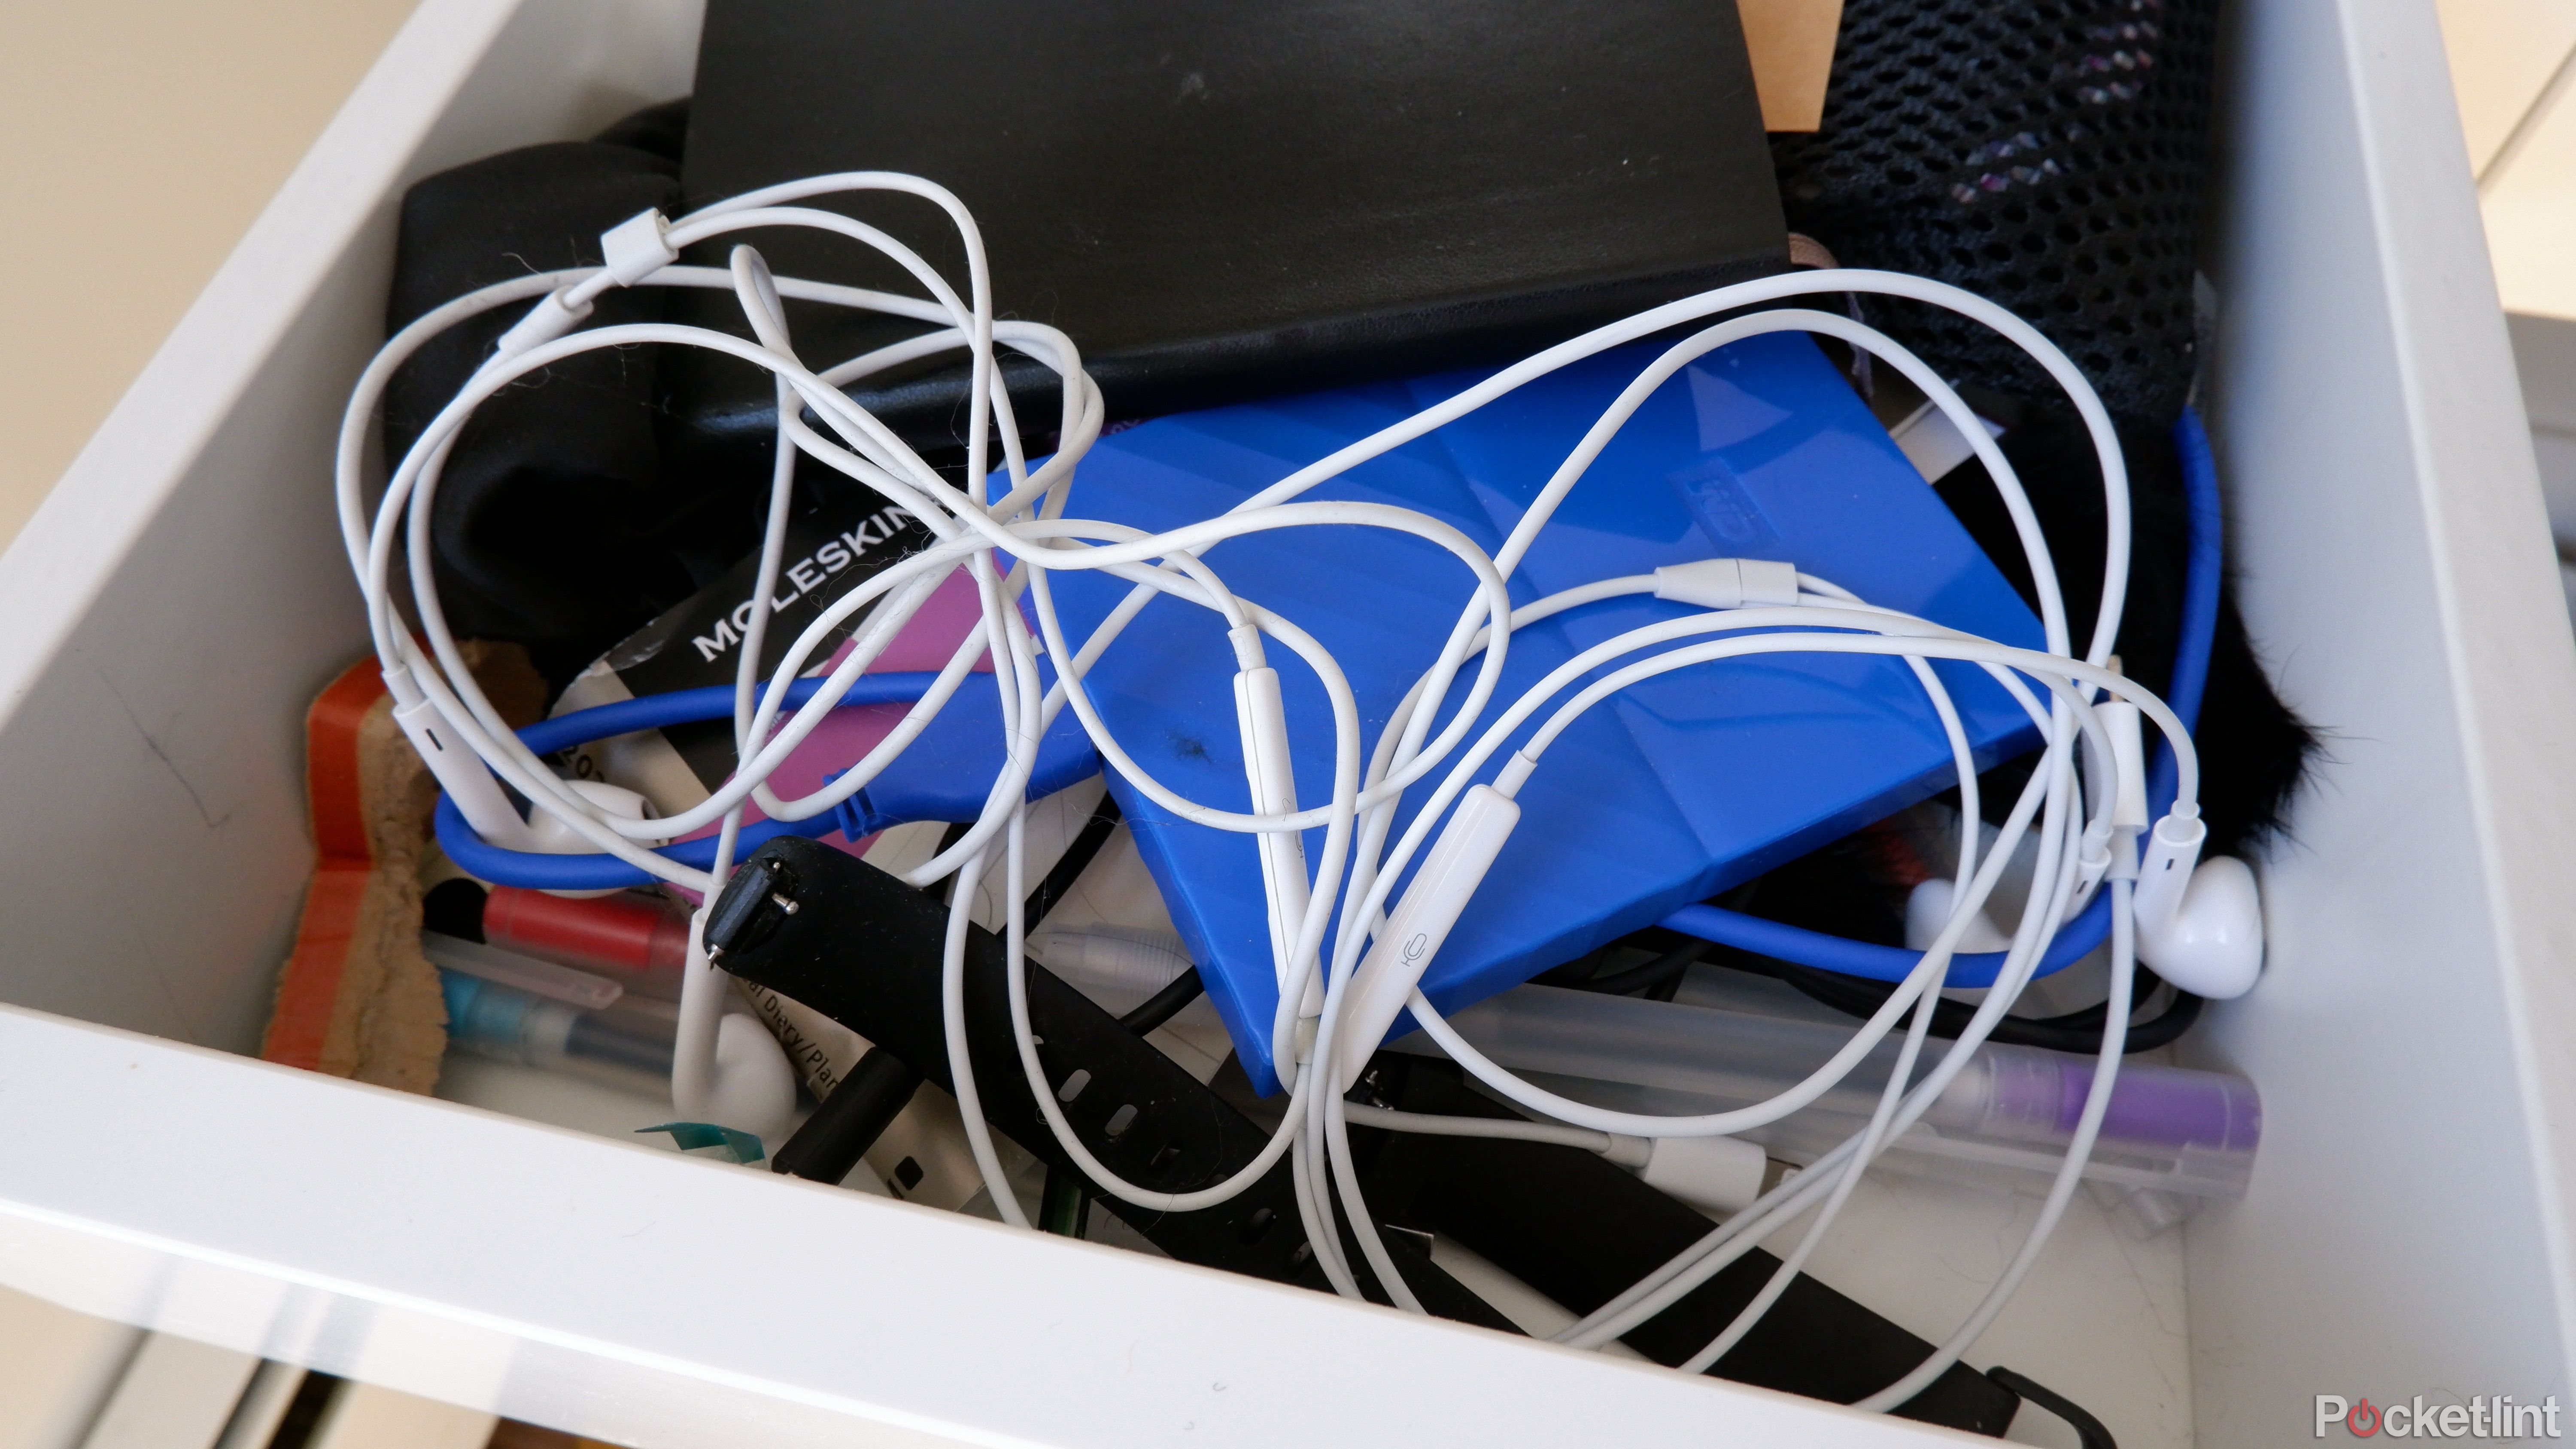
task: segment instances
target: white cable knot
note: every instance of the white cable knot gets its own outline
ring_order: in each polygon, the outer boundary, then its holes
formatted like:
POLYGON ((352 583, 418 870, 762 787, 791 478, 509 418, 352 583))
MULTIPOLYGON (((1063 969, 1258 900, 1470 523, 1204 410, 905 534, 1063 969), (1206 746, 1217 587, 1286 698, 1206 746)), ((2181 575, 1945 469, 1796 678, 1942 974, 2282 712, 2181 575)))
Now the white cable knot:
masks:
POLYGON ((1760 606, 1797 606, 1801 600, 1795 564, 1757 559, 1717 558, 1660 567, 1655 571, 1655 597, 1715 610, 1760 606))

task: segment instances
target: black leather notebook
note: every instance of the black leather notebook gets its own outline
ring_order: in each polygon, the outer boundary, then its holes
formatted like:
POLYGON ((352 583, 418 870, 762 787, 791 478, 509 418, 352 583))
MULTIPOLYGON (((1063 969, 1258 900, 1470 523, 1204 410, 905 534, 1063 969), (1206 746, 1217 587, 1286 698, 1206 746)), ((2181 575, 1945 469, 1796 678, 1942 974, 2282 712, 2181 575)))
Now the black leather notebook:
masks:
MULTIPOLYGON (((1051 322, 1075 338, 1116 419, 1511 358, 1634 310, 1786 266, 1784 225, 1739 24, 1729 0, 1107 0, 913 0, 860 4, 791 0, 713 0, 707 12, 682 179, 690 206, 803 175, 860 168, 914 172, 954 189, 980 222, 1001 314, 1051 322)), ((743 364, 683 352, 664 369, 677 423, 701 442, 766 433, 772 387, 743 364)), ((779 228, 750 235, 777 272, 921 294, 894 266, 839 238, 779 228)), ((963 371, 938 366, 852 389, 919 442, 950 440, 962 423, 963 371)), ((884 196, 831 202, 908 242, 963 285, 962 254, 946 218, 926 202, 884 196)), ((819 368, 920 329, 801 305, 791 315, 800 353, 819 368)), ((681 293, 679 319, 743 331, 729 295, 681 293)), ((1051 389, 1022 425, 1041 437, 1055 422, 1051 389)), ((722 266, 730 241, 689 258, 722 266)))

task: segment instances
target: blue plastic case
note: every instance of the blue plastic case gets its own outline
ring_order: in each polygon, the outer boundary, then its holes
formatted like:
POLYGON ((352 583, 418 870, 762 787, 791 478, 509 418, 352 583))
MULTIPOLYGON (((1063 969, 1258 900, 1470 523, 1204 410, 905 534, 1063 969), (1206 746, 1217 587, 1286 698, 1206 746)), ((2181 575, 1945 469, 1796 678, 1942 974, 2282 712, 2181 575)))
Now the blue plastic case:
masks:
MULTIPOLYGON (((1422 983, 1444 1010, 1464 1006, 1788 860, 1954 783, 1939 722, 1902 660, 1854 656, 1778 655, 1691 666, 1627 690, 1567 731, 1520 793, 1522 821, 1422 983)), ((1692 364, 1649 400, 1568 497, 1511 582, 1516 604, 1586 582, 1710 556, 1784 560, 1877 602, 2012 644, 2039 647, 2041 626, 1810 340, 1783 334, 1744 341, 1692 364)), ((1234 590, 1311 630, 1348 672, 1370 741, 1435 654, 1474 588, 1469 572, 1431 543, 1380 529, 1340 526, 1272 531, 1225 542, 1204 555, 1234 590)), ((1215 515, 1306 464, 1465 388, 1467 373, 1165 417, 1104 438, 1081 466, 1068 513, 1161 530, 1215 515)), ((1400 503, 1443 519, 1492 551, 1587 429, 1657 352, 1651 345, 1624 348, 1558 372, 1306 496, 1400 503)), ((1233 656, 1216 615, 1164 598, 1149 605, 1088 677, 1107 723, 1140 764, 1189 798, 1237 811, 1249 804, 1232 692, 1233 656)), ((1256 1086, 1276 1090, 1269 1040, 1277 994, 1254 838, 1175 820, 1113 774, 1111 786, 1256 1086)), ((1622 631, 1693 610, 1646 596, 1581 607, 1514 635, 1492 715, 1573 654, 1622 631)), ((1284 684, 1301 805, 1320 805, 1330 789, 1333 733, 1323 688, 1289 649, 1269 649, 1284 684)), ((1982 671, 1940 664, 1983 767, 2037 744, 2028 719, 1982 671)), ((1106 574, 1056 574, 1056 599, 1074 638, 1089 632, 1128 590, 1106 574)), ((1398 834, 1433 786, 1408 793, 1398 834)))

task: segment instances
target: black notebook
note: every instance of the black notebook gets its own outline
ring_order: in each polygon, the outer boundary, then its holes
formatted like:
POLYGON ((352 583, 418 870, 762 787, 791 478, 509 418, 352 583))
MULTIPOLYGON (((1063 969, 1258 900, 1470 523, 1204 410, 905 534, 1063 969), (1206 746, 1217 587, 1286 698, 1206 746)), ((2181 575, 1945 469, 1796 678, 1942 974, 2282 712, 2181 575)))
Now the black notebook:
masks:
MULTIPOLYGON (((1461 366, 1496 364, 1638 309, 1786 266, 1784 224, 1738 19, 1729 0, 1106 0, 892 0, 713 0, 707 11, 682 178, 691 207, 811 173, 864 169, 908 171, 946 184, 975 212, 990 258, 998 314, 1048 322, 1073 336, 1116 419, 1461 366)), ((663 371, 683 445, 767 444, 772 384, 742 363, 681 350, 663 371)), ((922 294, 899 269, 846 239, 775 228, 705 246, 688 260, 721 266, 735 240, 751 240, 779 273, 922 294)), ((853 393, 920 444, 953 442, 963 422, 964 370, 943 364, 853 386, 853 393)), ((881 195, 828 201, 909 243, 964 288, 962 253, 945 216, 919 199, 881 195)), ((920 326, 791 303, 797 350, 818 368, 920 330, 920 326)), ((744 332, 729 294, 681 292, 675 318, 744 332)), ((1023 430, 1041 442, 1056 422, 1051 388, 1021 404, 1023 430)))

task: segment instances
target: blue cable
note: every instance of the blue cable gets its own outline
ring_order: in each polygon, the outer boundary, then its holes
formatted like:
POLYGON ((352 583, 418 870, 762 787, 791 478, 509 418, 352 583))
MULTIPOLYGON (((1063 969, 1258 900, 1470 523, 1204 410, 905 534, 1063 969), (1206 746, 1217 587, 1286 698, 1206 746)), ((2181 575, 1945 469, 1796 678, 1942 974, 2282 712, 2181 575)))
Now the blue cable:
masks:
MULTIPOLYGON (((1922 952, 1850 940, 1714 906, 1695 904, 1677 911, 1659 923, 1670 930, 1769 957, 1842 974, 1893 982, 1905 979, 1922 960, 1922 952)), ((2037 974, 2044 976, 2074 963, 2094 949, 2103 937, 2086 929, 2096 923, 2107 933, 2108 909, 2094 910, 2110 899, 2107 890, 2062 929, 2044 955, 2037 974)), ((1955 954, 1946 986, 1990 987, 2003 966, 2006 952, 1955 954)))
MULTIPOLYGON (((2187 406, 2173 429, 2187 502, 2188 550, 2184 598, 2172 676, 2166 699, 2186 728, 2196 730, 2214 642, 2223 562, 2223 522, 2214 457, 2200 418, 2187 406)), ((1659 923, 1667 929, 1794 964, 1888 982, 1903 981, 1921 964, 1921 952, 1860 942, 1699 903, 1682 908, 1659 923)), ((2046 976, 2078 961, 2107 939, 2110 929, 2110 893, 2104 890, 2058 932, 2034 975, 2046 976)), ((1955 955, 1945 985, 1966 988, 1991 987, 2005 959, 2000 952, 1955 955)), ((2176 790, 2176 763, 2169 743, 2162 743, 2149 773, 2150 815, 2159 818, 2170 809, 2176 790)))
MULTIPOLYGON (((2223 524, 2213 455, 2198 415, 2187 407, 2174 428, 2188 507, 2188 556, 2184 602, 2168 701, 2187 728, 2196 727, 2214 639, 2222 564, 2223 524)), ((1668 929, 1799 965, 1883 981, 1901 981, 1920 964, 1920 952, 1859 942, 1701 903, 1681 908, 1660 922, 1668 929)), ((561 855, 508 850, 483 841, 442 793, 434 820, 440 845, 459 868, 485 881, 541 889, 602 889, 651 883, 649 873, 606 854, 561 855)), ((735 690, 719 685, 621 701, 542 721, 518 732, 520 740, 540 756, 618 734, 731 717, 735 690)), ((902 821, 877 818, 856 799, 828 814, 797 822, 769 820, 745 826, 738 837, 738 857, 779 836, 846 832, 852 839, 902 821)), ((2059 971, 2094 950, 2109 935, 2109 894, 2105 891, 2062 929, 2039 963, 2038 976, 2059 971)), ((937 676, 930 672, 864 674, 851 686, 840 707, 917 701, 937 676)), ((1947 984, 1960 987, 1991 986, 2005 953, 1972 953, 1955 956, 1947 984)), ((2174 799, 2176 768, 2169 743, 2160 746, 2148 780, 2153 815, 2165 814, 2174 799)), ((718 840, 711 836, 658 849, 655 853, 694 869, 711 870, 718 840)), ((825 681, 806 677, 790 683, 783 709, 803 707, 825 681)))
MULTIPOLYGON (((2214 459, 2206 431, 2196 413, 2186 406, 2174 430, 2181 462, 2187 510, 2188 558, 2184 598, 2168 703, 2195 736, 2214 645, 2223 570, 2222 547, 2224 523, 2214 459)), ((2175 792, 2175 763, 2169 746, 2161 749, 2150 777, 2151 797, 2159 803, 2158 814, 2169 807, 2175 792)))
MULTIPOLYGON (((643 869, 604 853, 556 854, 510 850, 484 841, 443 792, 434 819, 440 847, 459 868, 479 879, 498 884, 545 890, 592 890, 651 884, 654 878, 643 869)), ((539 722, 517 732, 519 739, 540 757, 617 734, 732 717, 735 688, 719 685, 647 696, 581 710, 539 722)), ((769 820, 745 825, 738 836, 737 857, 747 855, 762 843, 786 835, 817 836, 858 824, 879 829, 896 822, 855 818, 846 807, 799 822, 769 820)), ((842 700, 840 707, 917 702, 938 676, 928 671, 861 675, 842 700)), ((696 870, 712 870, 719 837, 710 836, 657 849, 654 853, 696 870)), ((802 677, 790 684, 782 710, 793 710, 810 701, 826 680, 802 677)))
MULTIPOLYGON (((544 720, 517 732, 521 741, 540 756, 613 736, 672 725, 732 717, 735 687, 719 685, 675 691, 610 703, 544 720)), ((928 672, 893 672, 860 675, 837 707, 916 702, 938 676, 928 672)), ((780 712, 798 709, 810 702, 826 680, 815 677, 792 680, 780 712)))

